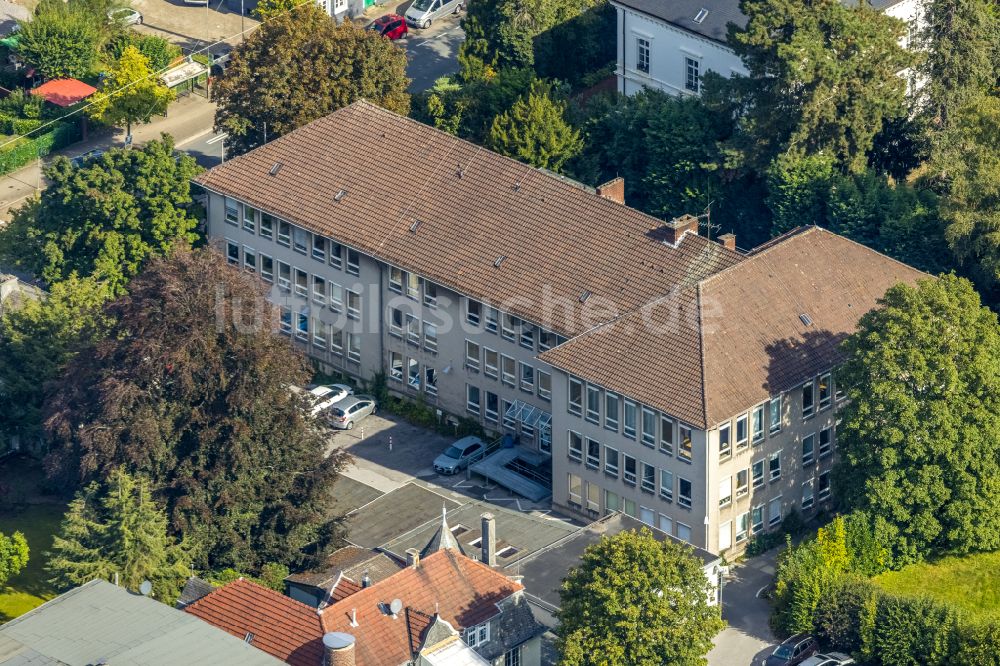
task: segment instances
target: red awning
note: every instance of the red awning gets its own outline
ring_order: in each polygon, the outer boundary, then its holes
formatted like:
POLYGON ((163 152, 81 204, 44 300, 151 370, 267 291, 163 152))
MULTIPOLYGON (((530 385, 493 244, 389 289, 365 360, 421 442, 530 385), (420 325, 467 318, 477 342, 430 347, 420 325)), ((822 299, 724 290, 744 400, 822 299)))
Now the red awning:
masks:
POLYGON ((51 80, 31 90, 31 93, 42 97, 47 101, 62 107, 67 107, 84 99, 97 92, 96 88, 76 79, 69 78, 51 80))

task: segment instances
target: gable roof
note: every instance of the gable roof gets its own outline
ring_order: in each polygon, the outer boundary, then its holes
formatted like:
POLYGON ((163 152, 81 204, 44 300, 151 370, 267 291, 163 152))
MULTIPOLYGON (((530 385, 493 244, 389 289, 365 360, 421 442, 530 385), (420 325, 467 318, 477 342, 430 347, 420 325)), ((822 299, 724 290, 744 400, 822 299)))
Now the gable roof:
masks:
POLYGON ((316 610, 275 591, 244 579, 239 579, 225 585, 187 606, 183 611, 199 618, 241 639, 249 633, 254 633, 251 645, 293 666, 316 666, 323 661, 322 637, 324 633, 316 610))
POLYGON ((680 284, 689 284, 741 260, 741 255, 697 235, 686 235, 676 247, 662 242, 660 220, 606 199, 577 184, 490 151, 413 120, 359 101, 201 174, 194 180, 210 191, 234 197, 313 232, 327 236, 385 262, 416 273, 457 292, 498 305, 507 312, 566 335, 574 335, 607 318, 601 306, 613 305, 617 311, 630 310, 680 284))
POLYGON ((803 227, 758 248, 739 264, 543 353, 539 358, 566 371, 654 407, 699 428, 709 428, 842 362, 840 343, 855 330, 860 317, 873 308, 889 287, 901 281, 911 283, 927 275, 852 241, 818 227, 803 227), (812 322, 806 325, 800 318, 804 313, 812 322))

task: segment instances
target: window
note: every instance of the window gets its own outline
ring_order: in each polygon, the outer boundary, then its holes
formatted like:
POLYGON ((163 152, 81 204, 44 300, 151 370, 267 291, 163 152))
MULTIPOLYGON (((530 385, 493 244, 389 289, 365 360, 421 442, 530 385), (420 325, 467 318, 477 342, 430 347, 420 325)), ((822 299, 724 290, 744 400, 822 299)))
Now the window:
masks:
POLYGON ((736 479, 736 497, 739 498, 748 494, 749 490, 749 483, 750 469, 742 469, 737 472, 736 479))
POLYGON ((467 385, 467 409, 470 413, 479 415, 481 406, 481 397, 479 388, 471 385, 467 385))
POLYGON ((815 434, 810 434, 802 437, 802 464, 804 467, 812 464, 814 460, 815 438, 815 434))
POLYGON ((748 444, 748 414, 744 414, 736 418, 736 444, 737 450, 744 449, 748 444))
POLYGON ((477 301, 470 299, 466 299, 466 322, 475 326, 479 326, 481 319, 482 304, 477 301))
POLYGON ((274 226, 274 218, 265 213, 261 213, 259 231, 259 235, 263 238, 273 240, 274 226))
POLYGON ((764 483, 765 461, 762 459, 752 463, 751 469, 753 482, 753 487, 756 488, 762 487, 764 483))
POLYGON ((397 381, 402 381, 403 377, 403 361, 402 356, 399 352, 390 351, 389 356, 389 366, 390 371, 389 378, 397 381))
POLYGON ((487 643, 490 639, 490 626, 488 621, 465 630, 466 631, 465 641, 469 647, 476 647, 487 643))
POLYGON ((227 197, 225 200, 225 222, 238 227, 239 221, 239 209, 236 201, 227 197))
POLYGON ((592 439, 588 438, 587 441, 587 455, 586 462, 587 466, 596 469, 600 469, 600 457, 601 447, 600 443, 592 439))
POLYGON ((782 418, 782 400, 781 395, 772 399, 769 403, 769 432, 774 433, 780 431, 782 418))
POLYGON ((623 431, 625 436, 634 439, 636 438, 637 422, 637 405, 633 402, 626 400, 624 402, 624 420, 623 431))
POLYGON ((671 518, 661 513, 658 516, 658 528, 663 532, 667 534, 673 534, 673 522, 671 518))
POLYGON ((720 482, 719 489, 719 506, 721 507, 728 506, 732 501, 732 477, 727 477, 722 481, 720 482))
POLYGON ((813 481, 810 479, 802 484, 802 496, 801 509, 804 511, 813 507, 814 503, 814 496, 813 481))
POLYGON ((818 499, 822 501, 828 498, 831 494, 830 471, 828 470, 819 475, 818 480, 818 499))
POLYGON ((652 494, 656 492, 656 469, 653 465, 643 462, 641 465, 642 472, 641 483, 641 489, 652 494))
POLYGON ((519 646, 510 650, 504 654, 504 661, 503 666, 522 666, 521 655, 521 647, 519 646))
POLYGON ((282 245, 288 247, 290 246, 291 226, 288 222, 280 220, 278 222, 278 229, 277 242, 282 245))
POLYGON ((329 328, 328 324, 317 318, 313 322, 313 345, 325 350, 327 341, 327 332, 329 328))
POLYGON ((424 294, 423 299, 424 304, 432 308, 437 308, 437 288, 435 284, 425 280, 423 283, 424 294))
POLYGON ((284 334, 290 334, 291 330, 291 312, 289 308, 284 307, 280 307, 279 311, 280 315, 279 322, 280 331, 284 334))
POLYGON ((669 455, 673 455, 674 431, 674 421, 666 416, 661 416, 660 431, 660 438, 659 447, 661 452, 669 455))
POLYGON ((256 251, 252 248, 244 245, 243 252, 243 261, 244 269, 252 273, 256 273, 257 269, 257 256, 256 251))
POLYGON ((656 447, 657 438, 656 427, 658 418, 656 412, 643 406, 641 413, 641 424, 642 428, 641 435, 641 440, 643 444, 652 448, 656 447))
POLYGON ((436 396, 437 392, 436 369, 430 367, 425 367, 425 393, 436 396))
POLYGON ((407 341, 416 346, 420 346, 421 339, 420 320, 414 315, 407 313, 406 316, 406 323, 407 341))
POLYGON ((635 458, 627 454, 623 454, 624 465, 623 480, 628 484, 633 486, 636 485, 637 477, 637 463, 635 458))
POLYGON ((569 377, 568 392, 568 411, 573 414, 582 415, 582 406, 583 386, 582 381, 573 377, 569 377))
POLYGON ((534 393, 535 388, 534 375, 534 367, 528 363, 520 362, 520 386, 521 390, 530 393, 534 393))
POLYGON ((692 430, 685 426, 679 424, 679 442, 678 457, 682 460, 689 462, 692 460, 693 449, 692 442, 692 430))
POLYGON ((359 320, 360 318, 361 304, 361 295, 353 291, 349 290, 346 292, 347 298, 347 312, 348 318, 359 320))
POLYGON ((238 243, 231 241, 226 242, 227 249, 226 253, 227 261, 230 264, 238 267, 240 264, 240 248, 238 243))
POLYGON ((650 44, 649 40, 641 37, 636 37, 636 69, 641 72, 648 73, 650 68, 650 44))
POLYGON ((343 248, 339 243, 330 242, 329 247, 329 264, 338 270, 342 268, 342 254, 343 248))
POLYGON ((296 332, 296 337, 302 340, 308 340, 309 336, 309 319, 307 311, 297 313, 296 332))
POLYGON ((556 334, 540 328, 538 346, 539 351, 545 351, 557 345, 557 338, 556 334))
POLYGON ((495 308, 491 307, 487 307, 485 315, 485 325, 484 327, 486 331, 495 334, 498 329, 499 311, 495 308))
POLYGON ((401 269, 394 267, 390 267, 389 271, 388 286, 389 290, 398 293, 402 293, 404 273, 401 269))
POLYGON ((569 500, 579 505, 582 503, 582 480, 578 475, 572 474, 568 474, 568 486, 569 500))
POLYGON ((769 502, 768 509, 768 524, 771 526, 777 525, 781 520, 782 517, 781 496, 773 499, 769 502))
POLYGON ((764 524, 764 505, 759 505, 752 508, 751 515, 751 525, 752 533, 755 534, 763 530, 764 524))
POLYGON ((539 397, 545 400, 551 400, 551 374, 545 371, 537 370, 537 393, 539 397))
POLYGON ((347 249, 347 265, 346 272, 351 275, 359 276, 360 272, 360 255, 358 251, 351 249, 347 249))
POLYGON ((567 454, 570 459, 578 462, 582 462, 583 456, 583 440, 581 435, 573 431, 568 431, 568 450, 567 454))
POLYGON ((322 262, 326 262, 326 253, 327 241, 324 237, 317 235, 313 235, 312 240, 312 255, 314 259, 322 262))
POLYGON ((780 450, 769 455, 768 463, 769 477, 771 481, 779 479, 781 475, 780 460, 780 450))
POLYGON ((662 499, 669 502, 673 500, 673 493, 674 481, 673 474, 670 470, 660 469, 660 488, 659 492, 662 499))
POLYGON ((601 391, 598 387, 588 384, 586 388, 587 399, 586 410, 586 419, 594 424, 599 423, 600 417, 600 413, 601 391))
POLYGON ((605 448, 605 473, 617 478, 619 473, 619 453, 617 449, 607 446, 605 448))
POLYGON ((501 382, 512 387, 516 385, 516 362, 514 358, 505 355, 501 355, 501 382))
POLYGON ((485 376, 495 379, 499 378, 499 355, 497 351, 489 348, 484 348, 484 372, 485 376))
POLYGON ((493 422, 497 422, 499 418, 499 399, 498 394, 488 391, 486 393, 486 403, 484 416, 486 420, 493 422))
POLYGON ((465 356, 466 356, 465 367, 473 371, 478 371, 480 368, 480 345, 470 340, 466 339, 465 344, 466 351, 465 356))
POLYGON ((719 530, 719 550, 723 551, 731 547, 732 543, 732 521, 728 521, 720 525, 719 530))
POLYGON ((764 415, 765 405, 759 405, 752 410, 751 421, 751 425, 752 439, 755 443, 762 440, 764 436, 764 415))
POLYGON ((744 512, 737 517, 736 524, 736 542, 739 543, 747 539, 749 530, 750 514, 749 512, 744 512))
POLYGON ((685 57, 685 88, 690 91, 697 93, 700 88, 700 61, 689 57, 685 57))
POLYGON ((292 226, 292 244, 293 250, 302 254, 307 254, 309 242, 309 234, 306 230, 296 226, 292 226))
POLYGON ((344 298, 342 286, 335 283, 329 282, 329 306, 332 311, 337 312, 341 312, 343 309, 343 300, 344 298))
POLYGON ((519 341, 520 346, 530 350, 534 350, 535 344, 535 327, 532 325, 524 322, 521 327, 519 341))
POLYGON ((803 418, 811 416, 814 411, 814 383, 811 381, 802 386, 802 414, 803 418))
POLYGON ((819 409, 821 410, 829 407, 832 402, 832 387, 831 376, 829 373, 820 376, 818 381, 819 403, 819 409))
POLYGON ((327 297, 327 284, 324 278, 313 274, 312 281, 313 279, 313 286, 312 297, 313 301, 321 305, 325 305, 327 297))
POLYGON ((605 410, 604 427, 609 430, 617 432, 619 428, 619 415, 620 397, 613 393, 605 392, 605 410))
POLYGON ((424 321, 423 326, 424 346, 428 351, 437 352, 438 346, 437 325, 424 321))
POLYGON ((691 541, 691 529, 688 525, 681 523, 677 523, 677 538, 683 541, 690 543, 691 541))
POLYGON ((725 457, 731 455, 731 427, 729 422, 719 426, 719 451, 720 457, 725 457))
POLYGON ((819 433, 819 449, 818 454, 820 458, 822 458, 828 455, 832 452, 832 428, 828 427, 823 429, 819 433))
POLYGON ((269 256, 261 254, 260 257, 260 274, 262 279, 266 282, 273 283, 274 277, 274 268, 273 259, 269 256))
POLYGON ((294 271, 294 290, 297 296, 308 297, 308 287, 309 277, 306 272, 296 268, 294 271))
POLYGON ((605 510, 606 514, 615 511, 619 511, 621 506, 619 497, 616 493, 606 490, 605 493, 605 510))
POLYGON ((243 226, 244 230, 250 233, 255 233, 256 227, 256 210, 249 206, 245 205, 243 207, 243 226))
POLYGON ((361 358, 361 338, 360 334, 354 333, 347 333, 347 356, 350 361, 360 362, 361 358))
POLYGON ((407 273, 405 282, 406 286, 406 296, 411 299, 419 301, 420 299, 420 278, 415 274, 411 273, 407 273))
POLYGON ((519 319, 508 314, 503 314, 501 321, 501 337, 514 342, 517 333, 516 328, 521 323, 519 319))
POLYGON ((687 508, 691 508, 692 504, 692 483, 688 480, 678 476, 678 504, 683 507, 687 508))
POLYGON ((418 361, 414 359, 408 359, 407 366, 407 382, 410 387, 416 390, 420 390, 420 366, 418 361))
POLYGON ((343 331, 336 329, 332 329, 330 336, 330 347, 333 352, 338 355, 342 355, 343 349, 343 331))

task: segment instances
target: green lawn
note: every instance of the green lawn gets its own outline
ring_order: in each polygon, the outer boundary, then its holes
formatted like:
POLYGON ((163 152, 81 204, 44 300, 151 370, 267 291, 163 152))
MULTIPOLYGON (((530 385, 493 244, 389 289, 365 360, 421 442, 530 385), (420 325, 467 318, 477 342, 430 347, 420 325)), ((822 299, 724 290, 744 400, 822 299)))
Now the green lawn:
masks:
POLYGON ((0 622, 4 622, 28 611, 55 596, 55 592, 46 581, 48 575, 44 569, 45 561, 42 554, 51 547, 53 533, 57 530, 63 514, 65 510, 65 506, 50 504, 36 504, 17 508, 10 511, 0 512, 0 531, 7 534, 17 531, 23 532, 28 542, 30 553, 29 563, 19 575, 10 579, 6 586, 0 587, 0 622))
POLYGON ((1000 567, 1000 551, 961 557, 948 557, 929 563, 922 563, 909 566, 897 571, 885 573, 875 578, 875 582, 886 591, 908 596, 927 595, 967 611, 981 618, 1000 618, 1000 576, 996 575, 1000 567))

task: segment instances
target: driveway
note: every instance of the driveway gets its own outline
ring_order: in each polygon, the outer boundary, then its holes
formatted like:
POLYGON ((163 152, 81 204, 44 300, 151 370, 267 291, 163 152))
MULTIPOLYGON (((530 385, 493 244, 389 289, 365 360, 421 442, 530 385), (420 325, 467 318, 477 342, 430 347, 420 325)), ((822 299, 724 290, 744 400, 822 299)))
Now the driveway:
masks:
POLYGON ((722 590, 723 617, 729 626, 714 638, 715 646, 708 655, 708 666, 761 666, 777 642, 770 629, 769 624, 770 607, 767 600, 757 596, 761 590, 772 582, 777 556, 781 549, 775 548, 762 555, 733 566, 722 590))

